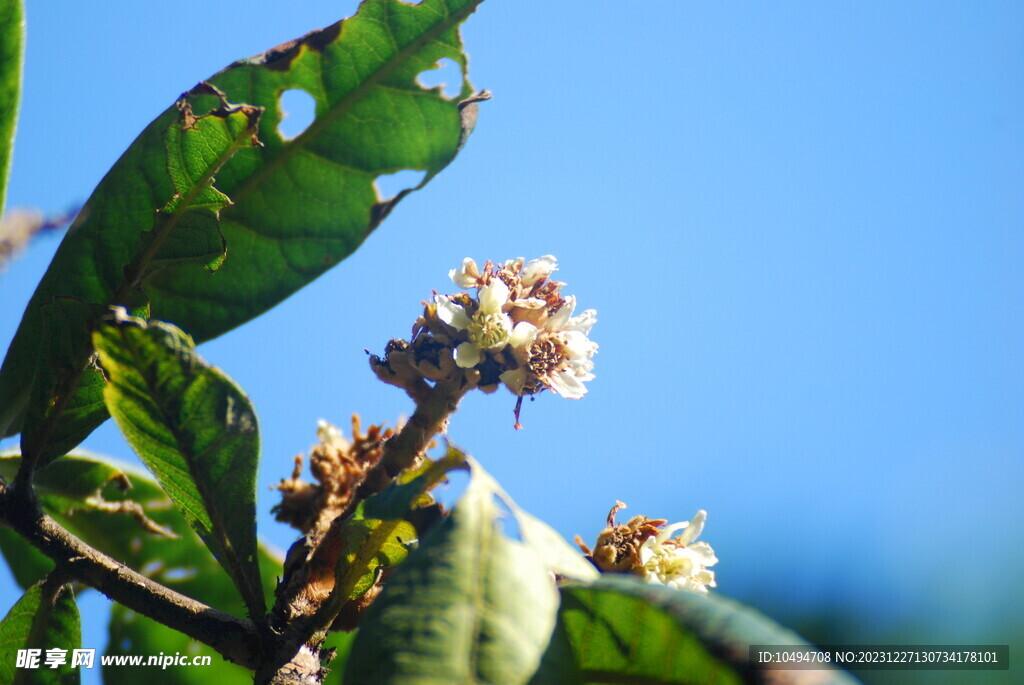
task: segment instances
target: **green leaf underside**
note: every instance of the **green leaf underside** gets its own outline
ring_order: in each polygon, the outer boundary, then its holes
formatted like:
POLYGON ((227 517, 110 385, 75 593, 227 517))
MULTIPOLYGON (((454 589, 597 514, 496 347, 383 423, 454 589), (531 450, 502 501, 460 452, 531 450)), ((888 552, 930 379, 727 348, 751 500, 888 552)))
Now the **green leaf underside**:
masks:
POLYGON ((15 685, 71 685, 79 683, 79 668, 71 668, 72 650, 81 648, 81 632, 79 612, 70 586, 59 587, 54 598, 41 584, 32 586, 12 608, 0 623, 0 682, 15 685), (21 649, 40 649, 39 665, 36 669, 16 668, 17 652, 21 649), (46 667, 45 661, 48 648, 66 650, 64 664, 54 668, 46 667))
POLYGON ((537 668, 552 633, 558 599, 551 570, 543 561, 544 556, 523 540, 511 539, 501 529, 498 519, 514 505, 477 463, 470 459, 471 482, 448 518, 431 531, 422 543, 389 578, 383 592, 370 609, 356 637, 347 665, 346 682, 412 683, 493 683, 507 685, 527 682, 537 668))
POLYGON ((20 102, 24 41, 24 14, 22 0, 0 0, 0 213, 4 211, 7 182, 12 158, 15 132, 20 102))
POLYGON ((158 479, 162 487, 234 580, 253 616, 261 617, 265 612, 256 553, 255 492, 259 453, 259 436, 256 415, 245 394, 224 373, 207 365, 195 352, 193 342, 181 330, 167 324, 120 316, 114 322, 101 324, 93 339, 108 380, 104 393, 108 407, 129 443, 158 479))
POLYGON ((816 684, 851 685, 857 681, 839 670, 757 671, 749 666, 748 650, 751 644, 807 645, 807 641, 747 607, 715 593, 703 596, 646 583, 632 577, 605 575, 597 584, 563 586, 558 628, 535 683, 557 682, 698 685, 745 683, 816 684))
POLYGON ((336 573, 336 583, 346 598, 358 597, 373 585, 377 578, 378 570, 394 567, 406 559, 410 544, 418 537, 415 527, 405 519, 414 507, 433 501, 425 493, 442 480, 450 470, 467 467, 465 455, 451 448, 443 459, 425 465, 417 477, 408 482, 394 483, 383 491, 360 503, 342 532, 344 553, 339 557, 336 573))
POLYGON ((211 112, 198 118, 175 107, 173 114, 166 114, 140 136, 158 149, 164 175, 153 172, 155 180, 147 186, 146 169, 135 169, 142 161, 133 159, 146 151, 133 145, 104 180, 74 223, 26 311, 26 317, 35 317, 40 337, 26 353, 31 356, 19 358, 18 338, 28 319, 23 320, 0 373, 0 393, 6 369, 36 370, 31 392, 23 428, 22 452, 44 462, 66 453, 108 416, 102 401, 102 375, 88 360, 93 350, 88 333, 107 310, 106 302, 117 302, 146 317, 150 308, 139 286, 165 269, 193 262, 208 269, 219 264, 223 254, 223 242, 215 216, 227 200, 209 185, 215 172, 243 146, 251 146, 259 111, 252 108, 233 108, 211 101, 211 112), (130 211, 135 232, 111 230, 128 215, 132 206, 151 203, 154 209, 130 211), (117 194, 123 191, 138 193, 129 200, 117 194), (76 254, 66 254, 65 244, 81 251, 76 254), (58 289, 47 289, 56 280, 58 289))
MULTIPOLYGON (((89 544, 163 584, 218 609, 241 616, 246 610, 231 580, 159 486, 148 474, 123 464, 85 452, 78 452, 39 470, 35 483, 43 508, 63 526, 89 544), (134 502, 142 506, 147 518, 181 537, 173 538, 147 531, 131 513, 104 511, 89 496, 99 494, 107 504, 134 502)), ((225 661, 212 649, 116 603, 112 607, 107 655, 187 654, 212 656, 211 666, 190 668, 146 669, 145 678, 149 685, 188 683, 251 683, 251 671, 225 661)), ((261 545, 259 551, 264 597, 272 599, 276 578, 282 574, 281 555, 261 545)), ((111 667, 104 672, 104 683, 133 685, 139 681, 138 669, 111 667)), ((0 475, 10 479, 17 470, 20 459, 11 452, 0 454, 0 475)), ((16 563, 7 547, 2 548, 9 564, 16 563)))
MULTIPOLYGON (((444 99, 441 88, 423 89, 415 79, 446 57, 467 68, 457 29, 482 0, 425 0, 416 6, 395 0, 366 0, 356 16, 256 57, 235 63, 209 80, 231 101, 265 108, 257 133, 262 147, 237 150, 216 174, 216 189, 233 203, 219 210, 206 208, 198 196, 186 222, 179 220, 164 247, 139 264, 147 232, 154 228, 179 191, 172 178, 204 149, 217 149, 212 116, 200 120, 197 127, 182 134, 182 114, 173 107, 149 125, 104 178, 69 232, 29 304, 0 374, 0 434, 12 435, 30 423, 24 417, 33 383, 43 387, 28 413, 46 414, 62 377, 79 374, 89 356, 88 327, 55 327, 41 311, 68 301, 139 308, 149 303, 153 317, 174 322, 204 342, 262 313, 352 253, 394 205, 377 197, 373 184, 377 176, 405 169, 425 170, 424 184, 452 160, 466 137, 459 103, 473 93, 464 76, 459 97, 444 99), (285 141, 276 130, 281 118, 279 93, 296 87, 315 98, 317 118, 303 134, 285 141), (141 292, 124 287, 124 268, 134 262, 144 277, 141 292), (177 155, 167 141, 177 131, 187 140, 187 154, 177 155), (217 235, 223 235, 227 255, 221 264, 216 256, 217 235), (38 344, 51 337, 69 340, 56 346, 38 344)), ((107 416, 96 400, 97 373, 87 368, 79 385, 88 396, 67 401, 82 414, 43 458, 58 456, 82 439, 107 416)), ((196 114, 216 109, 221 102, 205 90, 188 98, 196 114)))
POLYGON ((11 572, 19 586, 26 589, 50 572, 54 567, 54 563, 47 557, 22 538, 12 529, 0 525, 0 553, 5 559, 11 572))

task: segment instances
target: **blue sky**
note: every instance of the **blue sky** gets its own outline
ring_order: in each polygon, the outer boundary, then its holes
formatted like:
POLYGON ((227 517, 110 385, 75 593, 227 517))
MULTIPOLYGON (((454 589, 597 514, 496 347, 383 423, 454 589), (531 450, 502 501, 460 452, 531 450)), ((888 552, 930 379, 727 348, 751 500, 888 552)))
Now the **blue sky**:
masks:
MULTIPOLYGON (((275 499, 266 488, 290 471, 290 457, 310 447, 318 417, 344 425, 353 410, 369 421, 393 421, 413 408, 400 391, 374 381, 364 353, 406 334, 430 290, 455 291, 445 274, 468 255, 479 260, 554 254, 581 307, 598 309, 596 379, 582 402, 544 395, 524 408, 525 431, 512 431, 512 396, 469 396, 452 423, 451 437, 479 458, 521 505, 565 534, 593 539, 616 498, 637 512, 679 521, 707 508, 706 539, 717 549, 719 590, 762 607, 822 612, 837 604, 865 617, 866 638, 903 624, 927 623, 934 642, 1000 638, 1012 624, 1020 633, 1024 459, 1024 275, 1024 5, 1012 2, 541 3, 487 1, 463 31, 474 85, 494 92, 463 155, 424 190, 406 199, 355 255, 281 306, 200 349, 251 394, 263 423, 260 531, 282 548, 293 538, 265 514, 275 499)), ((61 210, 81 201, 142 127, 187 88, 233 61, 353 13, 354 2, 238 2, 119 2, 29 4, 26 90, 7 205, 61 210)), ((0 341, 7 343, 57 241, 47 237, 0 276, 0 341)), ((85 445, 126 459, 130 451, 109 421, 85 445)), ((9 575, 0 570, 0 596, 11 596, 9 575)))

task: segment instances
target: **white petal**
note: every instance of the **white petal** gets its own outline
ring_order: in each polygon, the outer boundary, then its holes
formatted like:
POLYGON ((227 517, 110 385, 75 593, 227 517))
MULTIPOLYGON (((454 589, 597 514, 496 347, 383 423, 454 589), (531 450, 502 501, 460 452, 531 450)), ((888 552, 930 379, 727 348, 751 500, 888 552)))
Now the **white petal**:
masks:
POLYGON ((572 361, 583 361, 588 357, 593 355, 596 351, 597 345, 588 339, 582 332, 570 330, 565 332, 562 336, 568 356, 572 361))
POLYGON ((706 570, 702 570, 693 576, 694 581, 710 587, 716 587, 716 583, 714 577, 714 572, 706 570))
POLYGON ((516 307, 529 310, 534 310, 544 308, 547 304, 545 300, 538 298, 521 298, 513 301, 513 306, 516 307))
POLYGON ((522 394, 523 387, 527 376, 525 368, 506 371, 500 374, 500 379, 514 394, 518 395, 522 394))
POLYGON ((465 289, 476 287, 477 283, 478 268, 474 260, 470 258, 465 258, 460 269, 453 269, 449 271, 449 278, 459 287, 465 289))
POLYGON ((537 336, 538 330, 533 324, 523 321, 515 325, 508 342, 513 348, 526 347, 533 344, 537 336))
POLYGON ((707 588, 702 584, 691 579, 688 579, 678 584, 678 589, 684 590, 704 595, 708 594, 707 588))
POLYGON ((704 541, 692 543, 687 549, 691 550, 697 557, 701 566, 708 567, 715 565, 719 561, 710 545, 704 541))
POLYGON ((707 514, 706 510, 699 510, 691 521, 685 531, 679 536, 678 540, 682 545, 687 545, 698 538, 703 530, 707 514))
POLYGON ((646 566, 655 555, 654 549, 655 541, 655 536, 649 536, 642 544, 639 550, 640 560, 642 566, 646 566))
POLYGON ((597 320, 596 315, 596 310, 592 309, 588 309, 578 316, 572 318, 566 324, 565 329, 579 331, 584 334, 589 335, 590 330, 597 320))
POLYGON ((552 272, 557 269, 556 258, 551 255, 546 255, 542 257, 528 262, 521 272, 521 282, 523 286, 530 287, 538 281, 545 278, 549 277, 552 272))
POLYGON ((434 295, 434 302, 438 317, 445 323, 453 327, 457 330, 464 330, 470 325, 470 319, 464 307, 453 302, 448 298, 440 295, 434 295))
POLYGON ((572 399, 581 399, 587 391, 585 386, 570 372, 563 370, 553 377, 545 378, 553 391, 565 398, 572 399))
POLYGON ((461 368, 472 368, 481 362, 481 355, 479 347, 470 342, 464 342, 457 347, 454 352, 454 358, 457 366, 461 368))
POLYGON ((487 285, 480 289, 479 294, 480 310, 486 314, 494 314, 499 313, 508 300, 509 294, 508 286, 504 282, 497 278, 492 278, 491 282, 487 285))
POLYGON ((544 325, 546 329, 554 331, 562 330, 570 321, 575 304, 575 296, 569 296, 565 298, 565 303, 544 325))
POLYGON ((668 540, 675 531, 686 529, 690 524, 689 520, 683 522, 678 522, 670 525, 662 529, 657 536, 657 544, 662 544, 668 540))

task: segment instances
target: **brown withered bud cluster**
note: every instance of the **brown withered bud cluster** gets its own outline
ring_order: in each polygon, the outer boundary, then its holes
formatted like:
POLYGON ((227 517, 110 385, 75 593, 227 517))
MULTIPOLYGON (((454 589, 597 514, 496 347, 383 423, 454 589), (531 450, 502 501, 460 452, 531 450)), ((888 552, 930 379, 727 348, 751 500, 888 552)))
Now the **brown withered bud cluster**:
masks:
POLYGON ((616 514, 627 506, 618 500, 608 513, 607 526, 599 535, 593 551, 577 535, 575 540, 587 558, 602 572, 630 573, 643 567, 639 551, 644 541, 653 536, 657 536, 661 529, 668 521, 664 519, 651 519, 645 516, 635 516, 622 526, 615 523, 616 514))
MULTIPOLYGON (((347 439, 337 427, 321 420, 317 432, 319 442, 310 452, 310 469, 314 482, 308 482, 302 478, 303 456, 295 457, 293 474, 274 487, 281 492, 281 502, 271 509, 277 520, 287 523, 305 534, 289 549, 284 566, 284 575, 278 586, 272 625, 285 626, 300 616, 313 616, 335 589, 337 565, 345 547, 344 533, 348 518, 359 502, 384 489, 392 480, 382 462, 387 441, 395 436, 394 430, 371 424, 364 433, 358 415, 352 415, 352 440, 347 439)), ((379 574, 370 589, 345 603, 331 626, 330 630, 350 630, 357 626, 365 611, 380 592, 388 574, 387 569, 379 574)), ((435 502, 424 502, 408 513, 407 518, 420 537, 443 516, 442 506, 435 502)), ((424 457, 421 451, 412 462, 413 469, 424 457)), ((430 440, 424 447, 424 451, 435 445, 430 440)))
POLYGON ((565 284, 551 279, 557 259, 549 255, 527 262, 522 257, 502 263, 486 262, 482 269, 471 259, 464 260, 461 268, 449 271, 449 278, 464 291, 453 295, 434 294, 413 326, 411 341, 391 340, 382 357, 371 356, 371 367, 382 381, 401 387, 414 399, 421 400, 433 383, 442 382, 462 390, 477 388, 489 393, 503 385, 520 398, 548 389, 566 398, 579 399, 587 392, 584 382, 593 379, 593 356, 598 346, 586 337, 597 318, 594 309, 573 317, 575 298, 560 293, 565 284))
POLYGON ((277 520, 286 523, 306 534, 322 534, 335 518, 346 511, 356 499, 383 488, 387 482, 378 483, 366 482, 368 477, 382 457, 384 442, 394 434, 394 430, 372 425, 363 433, 358 415, 352 415, 352 441, 347 440, 335 426, 321 420, 317 431, 319 442, 310 452, 310 471, 316 482, 312 484, 302 479, 303 458, 300 454, 293 459, 295 464, 291 478, 282 480, 275 488, 282 493, 282 501, 271 510, 277 520))

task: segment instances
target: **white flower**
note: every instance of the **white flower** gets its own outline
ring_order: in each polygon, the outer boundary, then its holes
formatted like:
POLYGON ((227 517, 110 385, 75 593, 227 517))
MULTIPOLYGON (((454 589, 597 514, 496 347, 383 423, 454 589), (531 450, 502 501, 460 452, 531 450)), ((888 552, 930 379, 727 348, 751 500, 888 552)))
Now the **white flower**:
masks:
POLYGON ((511 319, 503 310, 509 299, 509 287, 503 282, 496 278, 479 290, 479 302, 476 312, 471 316, 463 306, 454 302, 448 297, 435 295, 434 300, 438 317, 445 323, 460 331, 468 332, 469 340, 458 345, 454 351, 454 358, 457 366, 461 368, 472 368, 481 362, 483 350, 500 350, 506 346, 513 329, 511 319))
POLYGON ((557 261, 555 257, 551 255, 546 255, 542 257, 528 262, 522 270, 520 278, 521 283, 524 287, 529 288, 542 279, 548 278, 553 271, 557 269, 557 261))
POLYGON ((678 523, 666 527, 656 536, 652 536, 643 542, 639 550, 643 576, 648 582, 661 584, 678 589, 707 594, 707 587, 715 587, 714 572, 707 569, 719 561, 707 542, 695 542, 703 529, 707 511, 700 510, 691 521, 678 523), (683 530, 676 538, 669 537, 678 530, 683 530))
POLYGON ((460 269, 453 269, 449 271, 449 278, 459 287, 465 289, 473 288, 478 286, 478 280, 480 276, 476 262, 471 258, 465 258, 460 269))
MULTIPOLYGON (((594 379, 592 358, 598 347, 587 336, 596 321, 596 310, 587 310, 578 316, 572 316, 575 306, 575 298, 569 295, 560 309, 539 327, 527 321, 518 322, 507 342, 524 362, 519 368, 502 373, 500 378, 513 393, 521 395, 529 381, 531 373, 543 384, 564 398, 581 399, 587 391, 584 382, 594 379)), ((554 257, 550 262, 553 268, 554 257)))

